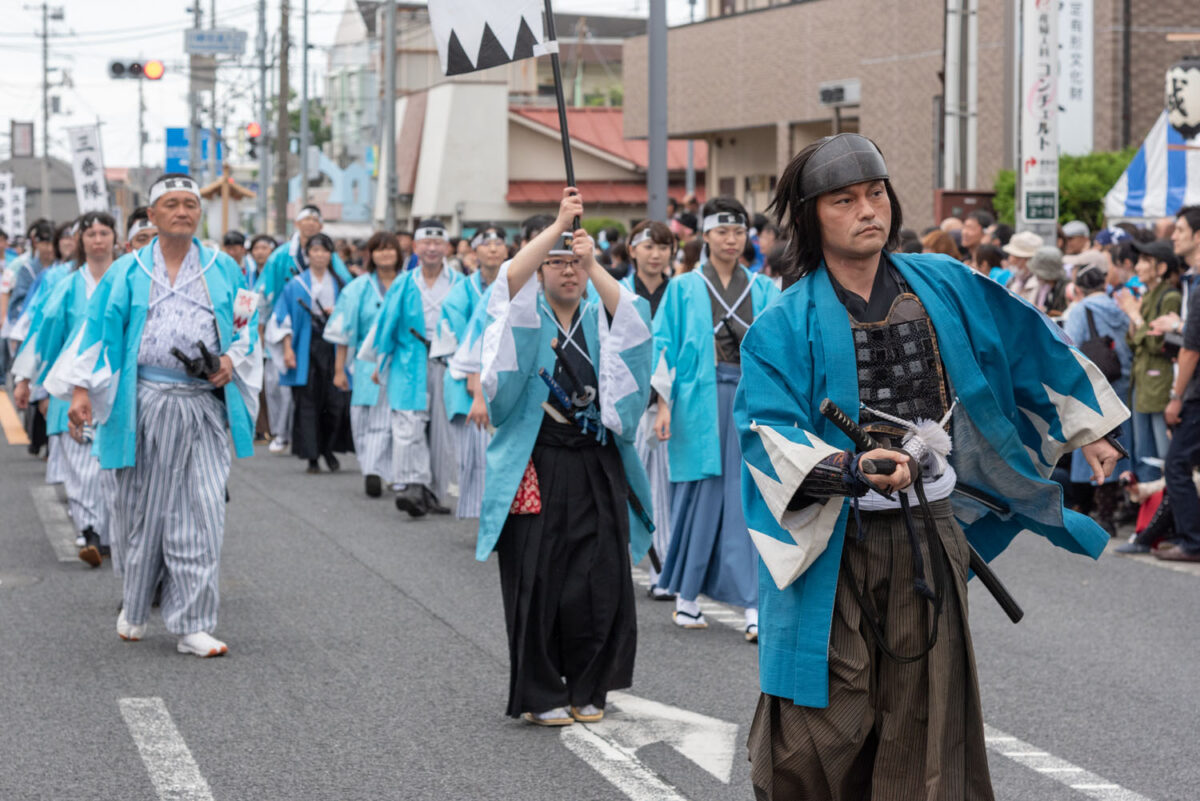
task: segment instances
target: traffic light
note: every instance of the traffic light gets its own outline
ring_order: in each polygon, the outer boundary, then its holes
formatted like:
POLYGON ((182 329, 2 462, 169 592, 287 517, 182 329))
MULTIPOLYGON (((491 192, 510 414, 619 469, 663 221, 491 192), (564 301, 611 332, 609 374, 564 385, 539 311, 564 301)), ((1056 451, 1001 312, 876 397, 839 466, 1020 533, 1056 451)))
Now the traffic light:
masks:
POLYGON ((248 157, 251 159, 257 159, 256 146, 261 135, 261 125, 257 122, 252 122, 247 125, 245 130, 248 143, 248 157))
POLYGON ((160 60, 136 60, 132 61, 111 61, 109 67, 110 77, 116 79, 123 79, 127 78, 136 79, 160 80, 165 73, 165 64, 160 60))

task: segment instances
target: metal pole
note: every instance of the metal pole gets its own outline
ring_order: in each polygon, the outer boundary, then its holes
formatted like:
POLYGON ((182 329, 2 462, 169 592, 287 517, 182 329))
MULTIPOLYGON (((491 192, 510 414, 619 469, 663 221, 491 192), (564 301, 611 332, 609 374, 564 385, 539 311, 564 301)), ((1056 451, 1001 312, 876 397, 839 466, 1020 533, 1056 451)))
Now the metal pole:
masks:
POLYGON ((648 23, 648 168, 647 173, 648 215, 651 220, 665 220, 667 215, 667 198, 668 176, 667 153, 667 35, 666 0, 650 0, 648 23))
POLYGON ((255 228, 260 232, 265 232, 267 227, 267 189, 270 184, 268 162, 269 144, 267 110, 266 51, 267 40, 266 33, 266 0, 258 0, 258 30, 256 42, 259 65, 259 79, 258 86, 259 100, 257 117, 260 125, 258 193, 256 199, 256 219, 255 228))
POLYGON ((685 191, 688 196, 695 196, 696 186, 696 176, 694 152, 694 140, 689 139, 687 143, 687 165, 685 177, 685 191))
POLYGON ((302 70, 301 93, 299 159, 300 185, 300 193, 298 201, 301 205, 308 204, 308 151, 310 139, 308 80, 308 0, 302 0, 302 45, 301 62, 302 70))
POLYGON ((386 33, 385 38, 384 68, 385 74, 384 90, 383 159, 387 172, 381 177, 386 183, 384 218, 384 230, 394 231, 396 226, 396 142, 395 98, 396 92, 396 15, 395 2, 388 0, 385 16, 386 33))
POLYGON ((288 184, 289 121, 287 105, 288 91, 288 53, 289 43, 288 20, 290 0, 282 0, 281 5, 279 79, 279 91, 277 101, 277 161, 275 167, 275 216, 277 236, 287 236, 287 222, 288 184))
MULTIPOLYGON (((196 87, 196 57, 191 55, 189 66, 189 91, 188 95, 189 109, 188 160, 188 173, 197 177, 201 172, 200 153, 199 93, 196 87)), ((200 0, 195 0, 193 7, 193 28, 197 29, 201 28, 201 15, 200 0)))
POLYGON ((146 138, 144 120, 144 79, 139 77, 137 81, 138 91, 138 127, 139 135, 138 158, 139 171, 143 173, 145 168, 144 151, 144 147, 146 138))
POLYGON ((41 215, 48 220, 51 216, 51 200, 49 158, 49 138, 48 133, 49 111, 48 80, 49 73, 48 60, 48 32, 49 10, 47 2, 42 2, 43 28, 42 32, 43 78, 43 155, 40 168, 41 190, 41 215))
MULTIPOLYGON (((213 86, 211 92, 211 128, 208 139, 208 171, 207 182, 217 181, 220 176, 217 166, 217 153, 219 145, 218 136, 218 109, 216 83, 217 77, 217 62, 214 57, 213 80, 213 86)), ((210 17, 210 28, 215 28, 215 0, 213 0, 210 17)))

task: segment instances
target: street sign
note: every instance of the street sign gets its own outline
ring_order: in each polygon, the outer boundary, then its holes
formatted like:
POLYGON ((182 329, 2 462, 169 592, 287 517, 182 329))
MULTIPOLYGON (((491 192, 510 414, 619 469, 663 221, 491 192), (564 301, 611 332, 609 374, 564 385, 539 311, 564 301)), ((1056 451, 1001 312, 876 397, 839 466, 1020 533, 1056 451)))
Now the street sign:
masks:
MULTIPOLYGON (((166 150, 165 159, 165 172, 193 174, 189 168, 188 158, 189 142, 187 128, 166 128, 165 133, 166 150)), ((201 169, 207 165, 209 136, 209 129, 201 129, 200 149, 201 169)), ((223 148, 220 142, 222 128, 217 129, 218 139, 217 154, 218 170, 220 170, 224 155, 223 148)))
POLYGON ((185 52, 194 55, 243 55, 245 51, 247 32, 232 28, 193 29, 185 30, 185 52))

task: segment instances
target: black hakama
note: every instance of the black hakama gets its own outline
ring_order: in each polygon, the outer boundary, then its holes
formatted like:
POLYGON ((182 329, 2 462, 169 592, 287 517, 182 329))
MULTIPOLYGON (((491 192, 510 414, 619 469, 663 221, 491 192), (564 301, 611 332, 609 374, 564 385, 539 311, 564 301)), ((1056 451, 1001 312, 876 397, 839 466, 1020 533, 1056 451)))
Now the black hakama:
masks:
POLYGON ((312 461, 329 454, 353 452, 353 442, 349 420, 349 407, 350 393, 338 389, 333 383, 335 360, 335 346, 324 340, 315 327, 310 342, 307 385, 292 387, 293 398, 292 453, 298 457, 312 461))
POLYGON ((509 515, 497 545, 510 655, 510 690, 507 714, 538 713, 560 707, 593 705, 604 708, 606 692, 631 686, 636 646, 636 618, 629 552, 628 487, 619 452, 611 440, 604 446, 575 427, 544 417, 531 458, 538 477, 542 507, 541 514, 509 515))

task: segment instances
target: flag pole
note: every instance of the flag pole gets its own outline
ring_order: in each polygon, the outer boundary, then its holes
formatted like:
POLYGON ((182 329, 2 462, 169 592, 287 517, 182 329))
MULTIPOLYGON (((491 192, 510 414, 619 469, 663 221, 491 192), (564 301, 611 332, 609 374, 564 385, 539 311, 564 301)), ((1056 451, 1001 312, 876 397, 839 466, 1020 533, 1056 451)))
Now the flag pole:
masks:
MULTIPOLYGON (((554 14, 551 0, 545 0, 545 30, 548 41, 554 43, 550 50, 550 54, 558 112, 561 138, 566 176, 568 186, 575 186, 575 179, 564 93, 561 68, 558 51, 554 14)), ((580 224, 577 217, 574 222, 574 228, 578 229, 580 224)))

